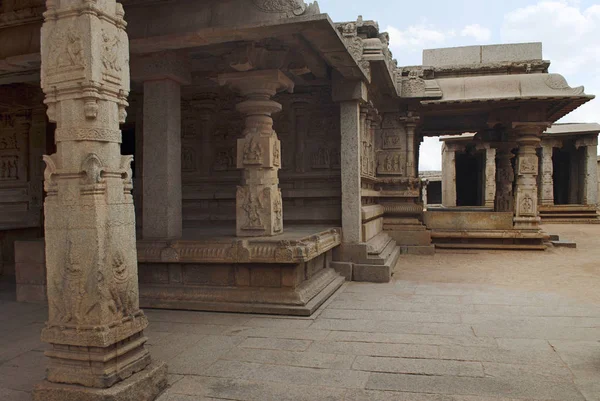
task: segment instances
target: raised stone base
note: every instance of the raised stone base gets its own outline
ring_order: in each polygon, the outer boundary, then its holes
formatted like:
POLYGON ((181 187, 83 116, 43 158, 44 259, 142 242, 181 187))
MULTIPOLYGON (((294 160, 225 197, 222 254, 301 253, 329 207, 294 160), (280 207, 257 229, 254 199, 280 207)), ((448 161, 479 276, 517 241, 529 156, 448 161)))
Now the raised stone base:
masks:
POLYGON ((600 224, 600 216, 598 213, 596 205, 543 205, 538 208, 542 220, 542 224, 556 223, 557 224, 600 224))
POLYGON ((140 291, 140 306, 146 308, 183 309, 309 316, 346 281, 331 266, 333 249, 340 244, 341 237, 338 229, 329 229, 305 227, 295 229, 286 227, 286 233, 280 236, 250 238, 241 240, 233 236, 208 234, 203 237, 201 231, 188 231, 187 239, 169 242, 159 241, 142 241, 138 243, 140 291))
POLYGON ((525 231, 513 229, 514 230, 474 230, 464 231, 442 230, 432 230, 432 237, 436 249, 479 249, 502 250, 546 250, 546 245, 547 235, 540 231, 525 231))
POLYGON ((165 390, 167 386, 167 365, 163 362, 155 362, 142 371, 137 373, 125 380, 107 389, 102 389, 73 385, 60 384, 44 381, 36 386, 33 393, 33 400, 38 401, 151 401, 155 400, 161 392, 165 390))

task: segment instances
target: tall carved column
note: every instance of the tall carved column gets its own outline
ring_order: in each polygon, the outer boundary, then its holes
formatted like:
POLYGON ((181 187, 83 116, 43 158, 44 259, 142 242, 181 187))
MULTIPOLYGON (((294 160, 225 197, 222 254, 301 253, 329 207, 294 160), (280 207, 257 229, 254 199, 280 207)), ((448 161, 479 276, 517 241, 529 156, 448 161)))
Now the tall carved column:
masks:
POLYGON ((515 146, 515 144, 511 142, 503 142, 495 145, 496 151, 496 191, 494 205, 494 211, 499 212, 512 212, 514 208, 513 184, 515 175, 512 165, 512 160, 514 157, 512 150, 515 146))
POLYGON ((517 229, 535 230, 539 229, 540 219, 538 213, 538 191, 537 186, 538 164, 538 158, 536 150, 540 143, 542 134, 549 124, 533 123, 513 123, 513 127, 517 135, 518 152, 515 193, 515 203, 514 207, 515 213, 514 222, 517 229))
POLYGON ((166 385, 166 365, 152 365, 144 334, 148 321, 139 307, 134 209, 131 192, 132 186, 131 156, 120 156, 121 133, 118 125, 125 121, 129 84, 128 43, 122 6, 114 1, 92 2, 80 0, 47 1, 47 10, 41 33, 42 83, 50 120, 56 122, 56 153, 45 157, 45 231, 49 316, 41 338, 52 346, 45 354, 49 359, 47 380, 36 387, 34 400, 118 400, 123 399, 152 400, 166 385))
POLYGON ((442 204, 446 207, 455 207, 457 202, 456 195, 456 151, 453 146, 449 146, 444 142, 442 146, 442 204))
POLYGON ((539 194, 540 193, 539 205, 554 205, 554 195, 553 172, 553 143, 544 143, 543 141, 541 149, 541 158, 542 156, 540 176, 541 175, 539 194))
POLYGON ((485 176, 485 206, 493 208, 494 207, 496 191, 496 149, 486 144, 486 153, 485 176))
POLYGON ((279 186, 278 171, 281 167, 281 144, 273 127, 272 114, 282 110, 282 105, 270 99, 279 91, 285 90, 292 91, 294 86, 293 82, 279 70, 254 71, 224 74, 219 76, 219 84, 228 85, 242 94, 246 99, 237 105, 237 110, 246 115, 244 137, 238 140, 237 149, 237 167, 243 170, 243 185, 238 186, 236 198, 236 234, 241 237, 272 236, 283 233, 283 209, 281 192, 279 186))

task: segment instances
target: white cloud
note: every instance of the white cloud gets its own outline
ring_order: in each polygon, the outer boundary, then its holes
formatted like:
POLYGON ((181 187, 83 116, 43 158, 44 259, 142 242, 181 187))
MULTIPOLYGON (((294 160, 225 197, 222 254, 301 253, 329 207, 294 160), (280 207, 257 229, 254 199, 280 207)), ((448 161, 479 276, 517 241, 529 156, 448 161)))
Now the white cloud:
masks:
POLYGON ((490 40, 492 34, 490 30, 478 24, 469 25, 462 29, 461 36, 466 37, 470 37, 474 38, 478 42, 486 42, 490 40))
POLYGON ((425 24, 420 24, 407 27, 405 30, 400 30, 389 25, 386 30, 390 36, 390 45, 392 46, 392 50, 411 51, 416 51, 420 52, 423 49, 432 46, 438 46, 443 44, 447 38, 447 33, 436 29, 432 26, 425 24))
MULTIPOLYGON (((582 10, 578 1, 554 1, 542 1, 537 4, 517 9, 505 15, 501 36, 503 41, 514 42, 542 41, 544 50, 544 58, 552 61, 551 71, 559 73, 565 76, 571 86, 586 85, 586 93, 600 95, 600 27, 600 5, 594 5, 582 10)), ((594 100, 565 117, 564 121, 594 122, 600 120, 600 104, 599 100, 594 100)))

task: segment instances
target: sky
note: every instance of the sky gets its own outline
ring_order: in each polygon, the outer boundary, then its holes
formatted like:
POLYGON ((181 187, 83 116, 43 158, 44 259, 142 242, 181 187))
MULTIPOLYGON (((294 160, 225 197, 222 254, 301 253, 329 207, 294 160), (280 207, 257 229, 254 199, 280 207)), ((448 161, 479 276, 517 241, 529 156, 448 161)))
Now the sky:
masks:
MULTIPOLYGON (((551 61, 550 72, 563 74, 571 87, 584 86, 586 93, 600 95, 600 1, 556 0, 531 1, 525 0, 465 0, 461 1, 431 0, 420 2, 392 0, 319 0, 320 9, 337 22, 355 20, 359 14, 366 20, 375 20, 379 22, 380 30, 390 32, 390 47, 399 66, 422 65, 422 50, 432 48, 524 42, 543 42, 543 59, 551 61)), ((438 138, 426 138, 421 146, 420 171, 441 170, 441 145, 438 138)), ((558 122, 600 122, 600 99, 595 99, 566 116, 558 122)))

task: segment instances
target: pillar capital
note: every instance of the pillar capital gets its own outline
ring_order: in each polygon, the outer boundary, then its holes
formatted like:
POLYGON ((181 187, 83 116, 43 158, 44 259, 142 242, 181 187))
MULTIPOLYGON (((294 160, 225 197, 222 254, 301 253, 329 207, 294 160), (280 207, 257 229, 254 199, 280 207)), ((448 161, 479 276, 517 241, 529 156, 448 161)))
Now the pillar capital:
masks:
POLYGON ((173 51, 167 51, 165 52, 152 53, 145 55, 133 57, 131 61, 131 75, 133 80, 142 82, 160 80, 171 80, 176 82, 181 85, 189 85, 191 82, 191 76, 188 55, 173 51))
POLYGON ((270 70, 260 70, 244 72, 226 73, 218 76, 218 81, 221 86, 228 86, 239 93, 244 96, 258 97, 262 94, 265 98, 269 98, 281 91, 287 91, 293 94, 294 82, 289 78, 280 70, 276 69, 270 70))

